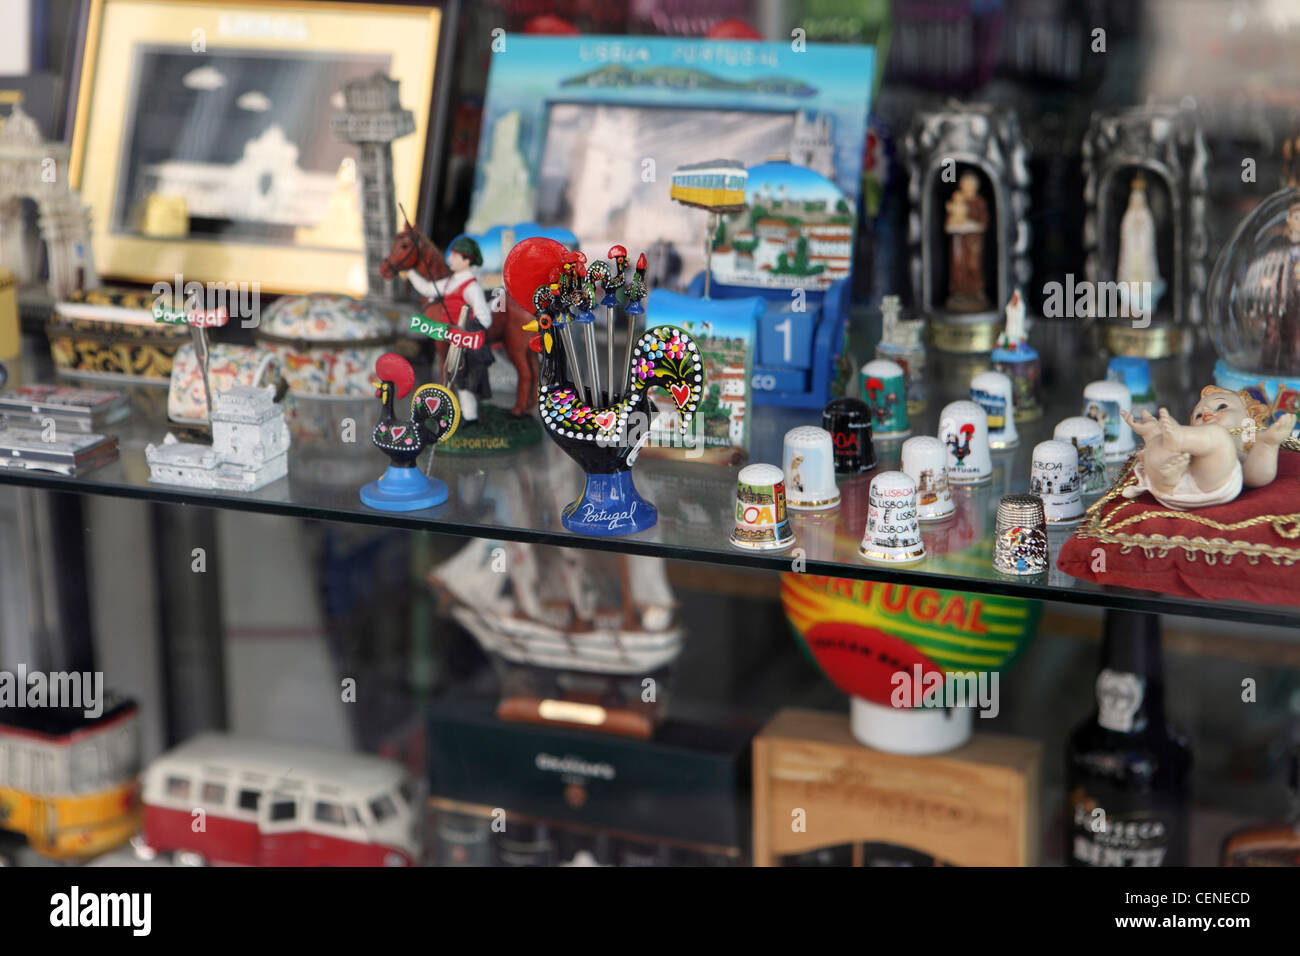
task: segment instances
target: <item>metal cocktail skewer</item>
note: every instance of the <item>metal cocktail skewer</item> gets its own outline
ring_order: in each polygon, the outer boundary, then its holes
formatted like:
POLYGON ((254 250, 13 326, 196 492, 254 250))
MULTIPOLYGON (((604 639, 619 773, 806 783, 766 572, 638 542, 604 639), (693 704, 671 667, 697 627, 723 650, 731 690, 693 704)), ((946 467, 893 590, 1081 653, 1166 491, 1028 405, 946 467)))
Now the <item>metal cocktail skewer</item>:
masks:
POLYGON ((579 399, 586 401, 580 375, 580 368, 568 325, 570 317, 561 299, 561 286, 558 274, 553 272, 549 285, 539 287, 535 292, 533 301, 535 312, 539 317, 544 313, 551 317, 552 325, 559 333, 560 341, 564 348, 566 361, 570 367, 571 377, 579 399))
POLYGON ((573 342, 569 325, 572 319, 563 309, 555 319, 561 334, 561 340, 565 346, 566 356, 571 366, 571 378, 577 392, 579 399, 589 404, 593 403, 586 397, 581 375, 581 367, 578 361, 578 354, 573 342))
POLYGON ((598 407, 601 403, 601 390, 594 328, 595 316, 590 310, 584 309, 574 314, 574 320, 583 326, 587 360, 588 371, 592 396, 591 404, 598 407))

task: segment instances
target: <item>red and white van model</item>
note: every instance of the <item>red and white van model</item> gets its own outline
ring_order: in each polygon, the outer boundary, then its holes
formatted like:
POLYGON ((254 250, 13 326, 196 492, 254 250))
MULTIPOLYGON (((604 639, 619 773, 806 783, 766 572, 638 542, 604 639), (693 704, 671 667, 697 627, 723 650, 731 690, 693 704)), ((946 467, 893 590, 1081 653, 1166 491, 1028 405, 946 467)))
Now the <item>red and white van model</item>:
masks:
POLYGON ((419 811, 414 783, 401 765, 381 758, 203 733, 152 762, 143 776, 143 842, 151 851, 187 854, 211 863, 267 866, 413 866, 419 858, 419 811))

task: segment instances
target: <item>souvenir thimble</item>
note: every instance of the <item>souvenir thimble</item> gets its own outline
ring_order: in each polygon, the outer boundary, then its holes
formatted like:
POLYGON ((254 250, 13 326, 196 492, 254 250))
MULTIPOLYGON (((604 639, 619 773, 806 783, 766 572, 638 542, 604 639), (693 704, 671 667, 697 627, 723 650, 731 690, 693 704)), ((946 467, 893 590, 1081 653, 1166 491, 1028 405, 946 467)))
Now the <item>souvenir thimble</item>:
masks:
POLYGON ((1104 453, 1104 427, 1094 419, 1081 416, 1074 416, 1065 419, 1056 425, 1053 436, 1055 440, 1071 443, 1077 451, 1081 494, 1086 495, 1101 493, 1107 486, 1104 453))
POLYGON ((993 449, 1008 449, 1018 446, 1019 439, 1014 416, 1015 411, 1012 380, 1005 374, 998 371, 988 371, 976 375, 970 382, 970 398, 985 410, 988 424, 989 445, 993 449))
POLYGON ((1103 426, 1104 440, 1104 456, 1107 462, 1123 461, 1135 450, 1134 433, 1120 415, 1121 410, 1131 412, 1131 394, 1127 386, 1119 382, 1100 380, 1089 383, 1084 390, 1083 415, 1099 422, 1103 426))
POLYGON ((940 439, 947 448, 947 461, 948 481, 953 484, 964 484, 984 482, 992 478, 993 468, 989 447, 987 417, 984 409, 973 401, 960 400, 947 404, 940 413, 940 439))
POLYGON ((910 432, 906 401, 905 371, 898 363, 885 359, 876 359, 864 365, 861 370, 863 396, 871 409, 874 435, 878 439, 896 439, 906 437, 910 432))
POLYGON ((840 504, 840 493, 835 480, 832 439, 829 432, 816 426, 801 426, 788 430, 784 437, 783 450, 783 467, 788 507, 797 510, 819 510, 832 508, 840 504))
POLYGON ((781 469, 771 464, 760 463, 748 465, 739 472, 737 485, 734 527, 730 537, 732 544, 748 550, 777 550, 790 546, 795 539, 787 517, 784 477, 781 469))
POLYGON ((916 483, 905 473, 898 471, 886 471, 875 476, 870 483, 868 515, 864 537, 858 553, 869 562, 892 565, 914 564, 926 557, 916 513, 916 483))
POLYGON ((851 397, 841 397, 833 400, 826 405, 822 414, 822 427, 832 436, 835 470, 838 475, 857 474, 874 468, 876 463, 872 442, 871 409, 863 400, 851 397))
POLYGON ((1150 365, 1147 359, 1139 356, 1114 356, 1108 363, 1106 379, 1110 381, 1123 382, 1130 390, 1133 416, 1139 417, 1144 410, 1155 416, 1158 411, 1157 401, 1152 389, 1150 365))
POLYGON ((1043 502, 1036 494, 1013 494, 1002 497, 997 508, 993 563, 995 570, 1007 574, 1028 575, 1046 572, 1048 564, 1048 547, 1043 502))
POLYGON ((928 436, 916 436, 906 440, 901 448, 902 471, 915 481, 917 492, 917 516, 919 521, 937 521, 945 519, 956 513, 956 506, 948 486, 947 471, 947 451, 942 443, 936 438, 928 436))
POLYGON ((1051 523, 1072 523, 1081 520, 1084 511, 1080 489, 1080 480, 1077 450, 1067 441, 1047 440, 1036 445, 1032 451, 1030 491, 1042 499, 1046 522, 1051 523))

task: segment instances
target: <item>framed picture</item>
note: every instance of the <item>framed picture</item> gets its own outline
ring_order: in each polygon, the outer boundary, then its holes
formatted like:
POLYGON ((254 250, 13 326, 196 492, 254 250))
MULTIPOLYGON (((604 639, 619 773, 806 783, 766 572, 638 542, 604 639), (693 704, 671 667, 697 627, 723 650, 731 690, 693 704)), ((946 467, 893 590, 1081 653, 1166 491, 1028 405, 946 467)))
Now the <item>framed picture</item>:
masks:
POLYGON ((361 193, 361 147, 330 135, 331 116, 344 110, 343 86, 379 72, 397 80, 401 108, 414 113, 414 133, 391 141, 395 197, 413 216, 418 205, 430 123, 441 16, 436 6, 322 2, 91 0, 71 149, 70 179, 92 211, 94 256, 101 275, 146 282, 182 275, 186 281, 256 282, 267 292, 333 291, 362 296, 367 290, 361 193))
POLYGON ((651 252, 654 286, 685 287, 704 264, 703 223, 699 212, 669 200, 670 173, 680 166, 727 156, 751 168, 777 155, 819 173, 841 191, 850 209, 855 208, 860 188, 876 52, 868 45, 812 44, 797 52, 790 43, 760 43, 655 37, 511 36, 503 51, 491 55, 469 231, 483 232, 498 224, 527 220, 571 230, 590 253, 635 234, 637 244, 651 252))

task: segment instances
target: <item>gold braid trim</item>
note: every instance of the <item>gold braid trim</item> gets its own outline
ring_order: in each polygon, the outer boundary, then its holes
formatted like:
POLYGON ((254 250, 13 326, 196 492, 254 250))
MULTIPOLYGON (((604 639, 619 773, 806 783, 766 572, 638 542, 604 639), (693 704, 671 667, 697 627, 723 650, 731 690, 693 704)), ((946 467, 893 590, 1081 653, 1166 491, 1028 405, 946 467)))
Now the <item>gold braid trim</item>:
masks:
MULTIPOLYGON (((1138 503, 1138 498, 1123 502, 1104 515, 1103 509, 1122 494, 1124 488, 1137 482, 1132 470, 1137 459, 1135 454, 1125 464, 1118 479, 1107 492, 1087 509, 1084 522, 1074 534, 1078 537, 1121 546, 1121 554, 1140 548, 1146 556, 1163 558, 1172 550, 1181 549, 1190 561, 1201 555, 1208 566, 1220 563, 1229 564, 1234 556, 1244 555, 1251 564, 1257 564, 1262 556, 1276 564, 1293 565, 1300 561, 1300 548, 1291 548, 1220 537, 1195 537, 1121 533, 1122 529, 1151 518, 1166 518, 1189 521, 1218 532, 1233 532, 1268 524, 1278 536, 1291 540, 1300 539, 1300 512, 1282 515, 1260 515, 1243 521, 1225 524, 1192 511, 1146 511, 1137 514, 1125 513, 1138 503)), ((1281 447, 1300 452, 1300 442, 1288 438, 1281 447)))

